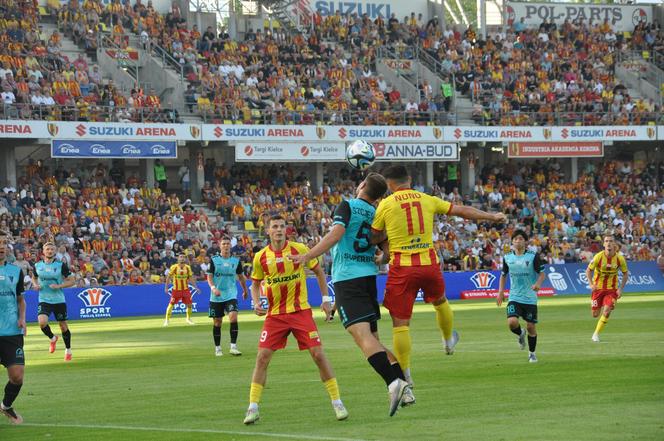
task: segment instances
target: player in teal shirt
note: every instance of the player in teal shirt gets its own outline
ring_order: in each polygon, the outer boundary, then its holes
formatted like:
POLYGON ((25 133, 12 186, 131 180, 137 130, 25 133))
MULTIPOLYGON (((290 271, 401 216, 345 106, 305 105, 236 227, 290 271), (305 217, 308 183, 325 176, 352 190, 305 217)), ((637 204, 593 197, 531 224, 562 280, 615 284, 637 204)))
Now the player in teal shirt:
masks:
POLYGON ((228 314, 230 322, 230 355, 242 355, 237 346, 237 339, 239 330, 237 320, 238 310, 236 278, 240 281, 244 299, 248 299, 248 290, 246 284, 246 278, 242 271, 242 266, 239 258, 231 256, 231 242, 229 237, 222 237, 219 243, 220 247, 220 254, 214 255, 211 259, 207 275, 207 280, 211 291, 210 298, 209 317, 213 318, 213 338, 215 346, 215 356, 223 356, 220 343, 221 339, 221 329, 223 317, 228 314))
POLYGON ((53 314, 60 327, 65 345, 65 361, 71 361, 72 357, 71 346, 71 334, 67 322, 67 307, 63 289, 74 286, 75 282, 68 267, 65 263, 55 260, 56 248, 54 242, 48 242, 43 245, 43 259, 35 265, 35 275, 33 279, 33 288, 39 292, 38 319, 41 330, 50 340, 49 352, 54 354, 58 338, 53 333, 48 323, 50 315, 53 314))
POLYGON ((5 414, 13 424, 20 424, 23 420, 21 416, 15 412, 12 406, 20 391, 23 383, 25 358, 24 353, 24 332, 26 328, 26 322, 25 318, 26 304, 23 296, 24 286, 23 282, 24 276, 20 267, 6 262, 8 236, 0 232, 0 362, 7 370, 9 380, 4 389, 4 396, 0 404, 0 413, 5 414))
POLYGON ((535 353, 537 338, 536 326, 537 320, 537 294, 545 278, 544 265, 537 253, 526 251, 528 236, 523 230, 515 230, 512 235, 512 243, 514 251, 504 256, 503 261, 503 267, 500 278, 497 305, 500 306, 504 300, 504 291, 506 279, 509 274, 510 280, 509 300, 507 308, 508 325, 511 331, 518 336, 518 340, 521 350, 525 349, 526 330, 522 329, 519 322, 519 316, 525 320, 528 337, 529 357, 529 362, 534 363, 538 361, 535 353))
POLYGON ((334 284, 335 304, 344 326, 353 337, 372 367, 383 379, 388 387, 390 402, 389 416, 393 416, 400 405, 414 404, 414 398, 401 368, 393 354, 386 349, 378 339, 377 322, 380 318, 380 311, 377 299, 376 277, 378 270, 376 263, 376 247, 370 243, 371 227, 375 213, 375 205, 388 189, 384 177, 375 173, 370 173, 356 190, 357 198, 341 202, 335 211, 332 228, 321 241, 305 254, 291 257, 294 262, 304 264, 333 248, 332 280, 334 284))

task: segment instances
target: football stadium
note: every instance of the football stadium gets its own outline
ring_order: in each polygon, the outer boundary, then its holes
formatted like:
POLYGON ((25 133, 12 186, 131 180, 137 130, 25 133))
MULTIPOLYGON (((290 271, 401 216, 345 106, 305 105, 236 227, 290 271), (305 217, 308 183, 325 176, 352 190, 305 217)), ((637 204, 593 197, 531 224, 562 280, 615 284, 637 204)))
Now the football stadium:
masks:
POLYGON ((664 7, 662 1, 362 0, 0 0, 0 440, 286 440, 639 441, 664 439, 664 7))

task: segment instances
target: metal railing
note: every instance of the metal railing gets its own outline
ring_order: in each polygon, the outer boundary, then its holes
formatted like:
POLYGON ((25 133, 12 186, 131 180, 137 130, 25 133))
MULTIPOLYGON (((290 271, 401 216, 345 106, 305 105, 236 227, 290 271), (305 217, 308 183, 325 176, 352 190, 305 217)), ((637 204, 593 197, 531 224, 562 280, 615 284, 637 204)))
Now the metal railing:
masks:
POLYGON ((137 122, 180 123, 180 112, 175 109, 168 109, 164 108, 158 109, 146 107, 129 109, 112 106, 91 105, 87 107, 79 107, 75 105, 55 105, 51 106, 43 105, 19 104, 4 104, 0 109, 0 118, 11 120, 34 120, 67 121, 114 122, 124 122, 128 123, 137 122))
POLYGON ((175 70, 179 75, 180 81, 184 83, 185 75, 184 70, 184 66, 181 64, 163 48, 156 44, 151 43, 149 47, 152 55, 161 60, 164 67, 169 66, 175 70))
MULTIPOLYGON (((214 106, 199 108, 197 104, 189 103, 184 111, 172 108, 130 108, 92 105, 87 108, 80 108, 76 106, 53 106, 22 104, 5 104, 0 109, 0 119, 19 120, 88 121, 101 122, 140 122, 181 123, 184 118, 198 117, 203 123, 222 124, 306 124, 378 126, 411 125, 416 126, 431 125, 442 126, 455 124, 454 114, 440 111, 366 110, 308 110, 239 109, 233 106, 214 106)), ((664 112, 635 112, 629 113, 560 111, 556 112, 501 111, 493 112, 484 110, 473 115, 473 119, 478 126, 547 126, 644 125, 664 124, 664 112)))
POLYGON ((640 112, 634 111, 630 113, 626 112, 583 112, 569 111, 547 112, 513 111, 500 111, 494 112, 485 110, 473 114, 472 118, 478 125, 491 126, 598 126, 614 125, 623 126, 636 125, 640 126, 662 124, 664 123, 664 112, 640 112))

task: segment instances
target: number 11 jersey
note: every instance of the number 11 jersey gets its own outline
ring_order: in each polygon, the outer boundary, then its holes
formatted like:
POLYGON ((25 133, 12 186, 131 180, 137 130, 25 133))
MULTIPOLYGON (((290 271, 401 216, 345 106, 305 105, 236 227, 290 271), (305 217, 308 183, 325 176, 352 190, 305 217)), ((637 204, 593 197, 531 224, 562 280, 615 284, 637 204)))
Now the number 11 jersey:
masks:
POLYGON ((333 225, 338 224, 345 227, 345 234, 332 250, 333 261, 332 272, 332 283, 378 274, 378 268, 374 262, 375 246, 370 243, 371 226, 376 210, 369 202, 359 198, 342 201, 334 212, 333 225))
POLYGON ((375 231, 386 231, 389 244, 391 266, 425 266, 439 264, 439 260, 433 242, 434 215, 439 214, 448 214, 452 208, 452 204, 439 198, 411 189, 397 191, 381 201, 378 206, 372 226, 375 231))

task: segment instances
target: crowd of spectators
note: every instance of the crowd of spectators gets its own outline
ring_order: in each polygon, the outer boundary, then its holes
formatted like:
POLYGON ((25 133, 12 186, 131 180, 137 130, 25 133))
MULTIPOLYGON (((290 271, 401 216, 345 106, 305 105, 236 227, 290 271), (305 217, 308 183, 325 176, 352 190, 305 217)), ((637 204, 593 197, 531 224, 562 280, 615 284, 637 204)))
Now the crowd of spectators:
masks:
POLYGON ((631 51, 644 51, 648 53, 664 47, 664 35, 658 23, 639 23, 632 32, 616 32, 608 21, 587 23, 583 20, 567 21, 560 26, 546 20, 538 28, 527 28, 522 19, 505 31, 480 40, 474 30, 469 28, 462 33, 454 29, 449 29, 441 35, 416 29, 411 32, 409 41, 419 39, 422 48, 441 63, 442 68, 455 78, 456 91, 471 98, 475 104, 472 116, 477 123, 489 125, 641 125, 659 122, 661 106, 653 97, 633 98, 615 76, 616 65, 631 51))
MULTIPOLYGON (((218 252, 218 240, 224 236, 232 237, 232 253, 240 257, 248 274, 254 253, 264 246, 264 227, 268 216, 279 213, 287 219, 287 237, 313 247, 332 226, 332 214, 342 199, 351 197, 360 176, 344 168, 327 170, 323 188, 313 190, 305 173, 297 173, 288 166, 255 167, 246 165, 218 166, 210 159, 205 166, 206 184, 202 194, 209 210, 197 210, 189 200, 182 201, 177 194, 164 192, 156 185, 151 189, 135 175, 127 176, 119 163, 108 168, 101 164, 88 168, 68 170, 60 166, 53 171, 39 162, 30 162, 17 188, 5 187, 0 194, 0 229, 11 232, 13 256, 28 276, 41 256, 41 243, 53 239, 59 248, 57 257, 71 266, 79 286, 156 283, 164 281, 166 271, 180 253, 186 254, 198 280, 204 279, 211 255, 218 252)), ((484 167, 472 193, 462 196, 455 186, 425 188, 418 182, 414 187, 459 204, 470 204, 488 210, 505 212, 511 222, 503 227, 445 217, 437 218, 434 230, 434 244, 448 271, 500 268, 502 255, 510 249, 509 235, 514 228, 525 228, 532 238, 530 248, 540 252, 548 263, 587 262, 601 247, 602 234, 611 230, 618 239, 627 260, 664 260, 664 164, 609 161, 587 163, 576 183, 569 183, 556 161, 509 163, 484 167)), ((326 271, 330 272, 331 258, 329 254, 319 258, 326 271)))
POLYGON ((185 97, 186 111, 198 113, 211 122, 277 123, 284 124, 446 124, 454 122, 451 106, 454 90, 473 99, 472 117, 478 124, 495 125, 619 125, 657 123, 662 109, 653 97, 635 99, 615 77, 615 67, 623 53, 636 50, 656 54, 664 49, 664 35, 658 23, 639 23, 632 32, 616 32, 607 21, 601 23, 578 20, 560 25, 546 21, 536 28, 529 28, 521 21, 513 24, 505 31, 481 39, 473 29, 453 26, 442 32, 436 18, 426 21, 420 16, 371 20, 365 15, 335 13, 329 16, 313 13, 307 33, 292 35, 282 28, 248 31, 242 40, 232 40, 226 32, 218 32, 210 27, 203 31, 189 24, 175 1, 166 14, 160 14, 150 2, 114 0, 106 5, 100 0, 71 0, 65 4, 53 0, 47 3, 47 12, 57 19, 63 34, 43 35, 39 28, 40 13, 31 0, 2 0, 0 7, 2 38, 7 46, 0 48, 2 93, 6 116, 24 118, 131 122, 142 120, 165 122, 180 122, 180 115, 170 102, 163 106, 156 91, 121 91, 109 80, 104 80, 97 66, 88 66, 84 56, 72 61, 60 52, 63 35, 72 38, 82 49, 94 54, 100 35, 126 55, 134 50, 128 46, 132 33, 144 50, 156 45, 163 47, 183 70, 189 84, 185 97), (379 51, 394 51, 401 59, 415 58, 419 50, 437 60, 444 75, 442 88, 436 91, 425 81, 418 81, 419 97, 409 101, 377 72, 376 61, 379 51))

